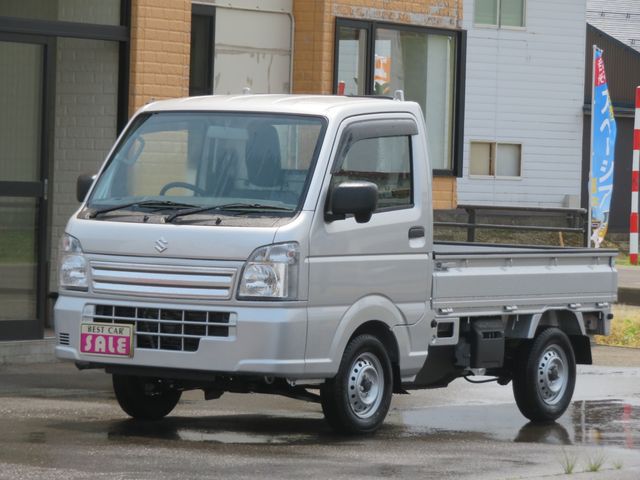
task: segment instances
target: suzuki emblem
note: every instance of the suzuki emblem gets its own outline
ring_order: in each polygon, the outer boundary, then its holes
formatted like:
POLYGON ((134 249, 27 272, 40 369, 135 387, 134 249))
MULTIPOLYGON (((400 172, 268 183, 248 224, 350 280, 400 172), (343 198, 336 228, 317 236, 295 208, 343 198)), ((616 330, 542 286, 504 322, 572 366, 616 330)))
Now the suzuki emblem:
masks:
POLYGON ((157 252, 160 253, 164 252, 168 247, 168 241, 163 237, 162 237, 156 241, 154 247, 157 252))

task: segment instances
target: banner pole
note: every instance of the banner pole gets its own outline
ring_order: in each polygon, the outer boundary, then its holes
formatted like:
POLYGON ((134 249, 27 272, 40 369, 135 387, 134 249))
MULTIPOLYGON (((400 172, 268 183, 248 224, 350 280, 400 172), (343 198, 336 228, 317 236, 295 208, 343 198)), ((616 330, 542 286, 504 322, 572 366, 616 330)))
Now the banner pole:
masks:
POLYGON ((596 57, 597 47, 594 43, 593 47, 592 64, 591 100, 591 123, 589 166, 588 187, 588 203, 587 226, 587 247, 592 247, 592 191, 593 159, 594 151, 593 153, 594 132, 595 110, 595 93, 596 57))

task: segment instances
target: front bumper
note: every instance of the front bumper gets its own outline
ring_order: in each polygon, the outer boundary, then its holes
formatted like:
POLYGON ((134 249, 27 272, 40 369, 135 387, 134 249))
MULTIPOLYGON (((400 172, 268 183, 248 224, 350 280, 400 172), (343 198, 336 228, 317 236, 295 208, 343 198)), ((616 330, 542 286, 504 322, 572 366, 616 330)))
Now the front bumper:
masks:
POLYGON ((54 313, 57 343, 55 351, 57 358, 73 361, 125 366, 194 370, 224 374, 254 374, 295 378, 304 378, 307 319, 307 308, 301 303, 286 305, 265 304, 253 307, 224 305, 209 306, 137 301, 108 300, 60 295, 56 303, 54 313), (197 351, 178 351, 143 348, 135 348, 132 358, 117 358, 83 354, 79 351, 80 333, 80 323, 91 321, 93 309, 95 304, 108 304, 113 306, 176 310, 187 309, 214 312, 229 312, 233 320, 227 336, 219 337, 202 336, 197 351))

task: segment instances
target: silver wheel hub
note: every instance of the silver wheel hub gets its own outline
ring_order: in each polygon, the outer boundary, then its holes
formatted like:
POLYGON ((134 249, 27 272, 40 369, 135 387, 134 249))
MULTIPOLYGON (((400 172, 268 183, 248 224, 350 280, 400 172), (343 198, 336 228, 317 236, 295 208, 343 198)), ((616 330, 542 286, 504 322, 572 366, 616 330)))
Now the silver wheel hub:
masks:
POLYGON ((367 418, 373 415, 377 410, 382 400, 384 385, 384 376, 380 362, 376 356, 370 353, 363 353, 354 360, 350 369, 348 383, 347 387, 350 407, 353 413, 360 418, 367 418))
POLYGON ((550 405, 557 403, 563 396, 568 384, 567 359, 563 349, 555 345, 550 345, 545 350, 538 361, 537 378, 537 388, 543 401, 550 405))

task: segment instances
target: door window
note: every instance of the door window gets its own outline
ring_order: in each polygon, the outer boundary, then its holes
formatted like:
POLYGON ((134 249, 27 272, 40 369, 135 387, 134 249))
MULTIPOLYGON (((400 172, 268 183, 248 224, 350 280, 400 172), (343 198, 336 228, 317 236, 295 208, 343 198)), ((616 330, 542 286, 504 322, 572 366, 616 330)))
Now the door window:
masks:
POLYGON ((334 173, 332 179, 332 186, 348 181, 368 181, 376 184, 378 188, 378 203, 376 211, 391 209, 411 207, 413 205, 410 136, 391 136, 387 137, 366 138, 354 142, 343 155, 340 166, 334 173))

